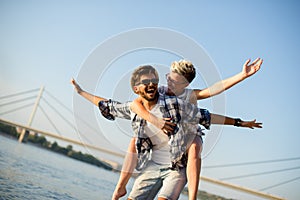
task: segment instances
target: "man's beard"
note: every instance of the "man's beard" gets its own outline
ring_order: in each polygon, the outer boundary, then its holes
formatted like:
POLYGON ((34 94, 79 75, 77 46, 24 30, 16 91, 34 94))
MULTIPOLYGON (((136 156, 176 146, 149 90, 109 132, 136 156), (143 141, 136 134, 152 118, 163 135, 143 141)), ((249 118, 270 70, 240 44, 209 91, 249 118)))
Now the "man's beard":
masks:
POLYGON ((140 92, 139 95, 145 99, 150 102, 155 101, 157 100, 158 96, 159 95, 157 91, 156 92, 154 96, 152 97, 147 96, 147 94, 144 90, 144 92, 140 92))

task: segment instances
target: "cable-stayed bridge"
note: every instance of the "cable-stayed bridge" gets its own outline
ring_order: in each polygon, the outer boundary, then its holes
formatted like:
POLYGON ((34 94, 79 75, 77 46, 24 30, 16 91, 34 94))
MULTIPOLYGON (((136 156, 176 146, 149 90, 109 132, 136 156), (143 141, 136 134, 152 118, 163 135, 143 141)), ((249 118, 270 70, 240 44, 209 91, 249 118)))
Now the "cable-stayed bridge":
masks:
MULTIPOLYGON (((49 115, 47 109, 51 109, 53 113, 55 113, 59 119, 69 126, 76 133, 77 129, 73 122, 63 115, 62 109, 71 114, 74 112, 66 106, 57 98, 49 92, 44 89, 44 87, 36 89, 0 96, 0 123, 7 124, 22 129, 19 139, 21 143, 27 130, 29 131, 43 135, 69 143, 82 146, 86 148, 91 149, 115 156, 123 158, 125 155, 121 153, 110 150, 106 148, 103 148, 98 145, 94 145, 90 142, 85 142, 71 138, 65 135, 59 128, 49 115), (38 110, 43 114, 55 131, 52 132, 38 129, 31 126, 38 110), (24 108, 30 108, 33 107, 27 124, 23 124, 6 119, 4 118, 11 113, 20 112, 24 112, 24 108), (40 102, 42 101, 45 106, 46 104, 47 110, 40 102), (48 98, 43 98, 45 93, 48 98), (51 101, 55 102, 56 106, 55 107, 51 101), (30 101, 35 101, 33 102, 27 103, 30 101)), ((235 179, 243 179, 243 178, 260 176, 268 174, 273 174, 296 170, 300 169, 300 166, 293 166, 295 167, 284 168, 282 169, 259 172, 236 176, 229 177, 218 180, 202 176, 201 175, 201 180, 214 184, 260 197, 267 199, 283 199, 283 198, 268 194, 266 191, 272 188, 281 186, 298 180, 300 177, 293 177, 263 188, 258 191, 226 182, 235 179)), ((234 167, 254 165, 270 163, 280 163, 290 161, 300 160, 299 156, 294 158, 286 158, 274 160, 268 160, 252 162, 226 164, 222 165, 204 166, 203 169, 221 169, 230 167, 234 167)), ((95 129, 83 119, 79 119, 96 132, 95 129)), ((84 141, 90 141, 86 137, 84 141)), ((80 134, 83 138, 85 134, 80 134)))

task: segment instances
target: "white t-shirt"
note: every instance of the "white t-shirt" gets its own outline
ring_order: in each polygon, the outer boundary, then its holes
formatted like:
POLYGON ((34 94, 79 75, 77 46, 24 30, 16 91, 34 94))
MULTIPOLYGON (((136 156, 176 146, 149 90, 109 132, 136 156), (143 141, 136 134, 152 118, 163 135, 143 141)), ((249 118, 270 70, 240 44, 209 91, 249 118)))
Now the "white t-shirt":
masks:
MULTIPOLYGON (((146 135, 150 138, 154 146, 153 148, 152 155, 152 161, 159 164, 165 165, 169 165, 171 161, 170 156, 169 147, 168 143, 169 139, 167 135, 161 130, 156 127, 152 124, 148 122, 147 123, 145 127, 145 131, 146 135)), ((162 118, 162 114, 160 110, 160 108, 158 104, 156 104, 149 112, 153 114, 155 116, 159 118, 162 118)))
POLYGON ((194 90, 192 89, 185 88, 182 94, 176 96, 178 97, 178 98, 183 100, 184 101, 197 105, 197 99, 192 98, 192 97, 194 90))

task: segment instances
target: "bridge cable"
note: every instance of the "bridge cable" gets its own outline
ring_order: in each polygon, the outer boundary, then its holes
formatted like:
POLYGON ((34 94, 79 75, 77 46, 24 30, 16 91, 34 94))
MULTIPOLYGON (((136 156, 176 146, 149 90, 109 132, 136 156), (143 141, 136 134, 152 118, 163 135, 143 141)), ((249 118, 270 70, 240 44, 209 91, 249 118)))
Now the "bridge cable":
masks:
POLYGON ((39 105, 39 107, 50 123, 59 135, 62 136, 61 132, 60 132, 53 122, 50 118, 46 113, 44 109, 43 109, 41 105, 39 105))
POLYGON ((1 104, 0 107, 6 106, 12 104, 13 104, 24 101, 36 98, 36 96, 32 96, 28 97, 21 99, 13 101, 12 101, 5 103, 1 104))
MULTIPOLYGON (((77 131, 76 127, 69 121, 56 109, 44 98, 42 98, 48 106, 54 110, 54 113, 55 111, 57 115, 58 114, 64 121, 76 131, 77 131)), ((53 126, 55 127, 54 123, 51 121, 49 116, 44 112, 45 115, 53 126)), ((92 143, 82 134, 80 134, 80 137, 86 138, 84 139, 90 143, 92 143)), ((55 128, 58 133, 62 136, 60 132, 57 128, 55 128)), ((41 105, 40 108, 42 108, 41 105)))
POLYGON ((35 104, 33 103, 29 103, 31 104, 27 104, 13 109, 0 113, 0 115, 4 115, 15 111, 23 109, 27 107, 32 106, 35 104))
POLYGON ((40 89, 38 88, 36 89, 34 89, 26 91, 13 94, 9 95, 1 96, 0 99, 8 98, 20 95, 32 92, 37 91, 40 89))
POLYGON ((44 102, 58 114, 64 121, 76 131, 76 127, 62 115, 58 110, 53 107, 55 106, 53 106, 44 98, 42 98, 44 102))
MULTIPOLYGON (((49 92, 45 90, 46 93, 53 99, 62 106, 68 111, 69 111, 71 115, 74 115, 73 111, 62 103, 61 101, 54 96, 49 92)), ((96 132, 97 132, 99 131, 90 124, 83 119, 79 116, 75 115, 76 119, 77 118, 90 128, 92 130, 96 132)))
POLYGON ((271 186, 270 186, 260 189, 260 191, 264 191, 272 188, 286 184, 297 180, 300 179, 300 176, 286 181, 281 182, 277 184, 275 184, 271 186))
MULTIPOLYGON (((73 111, 62 103, 62 102, 49 92, 45 90, 45 91, 47 94, 48 95, 60 105, 63 107, 73 115, 73 111)), ((76 127, 59 113, 54 107, 55 106, 50 105, 50 104, 43 96, 43 99, 51 108, 67 122, 77 133, 77 127, 76 127)), ((87 137, 86 138, 84 134, 79 134, 80 140, 82 136, 82 138, 83 138, 91 144, 93 144, 93 142, 91 142, 87 137)), ((96 132, 98 131, 94 128, 92 126, 82 119, 78 118, 82 121, 89 127, 96 132)))
POLYGON ((58 99, 56 97, 46 90, 45 89, 45 93, 46 93, 54 100, 68 111, 71 113, 72 113, 72 110, 65 105, 58 99))
POLYGON ((244 178, 256 176, 270 174, 274 173, 283 172, 287 171, 300 169, 300 166, 298 166, 296 167, 283 169, 270 171, 266 171, 264 172, 251 174, 236 176, 224 178, 219 179, 221 180, 230 180, 244 178))
POLYGON ((237 166, 250 165, 263 164, 267 163, 282 162, 295 160, 299 160, 300 158, 300 157, 296 157, 292 158, 278 159, 273 160, 257 161, 252 162, 236 163, 229 164, 215 165, 207 166, 203 166, 203 168, 219 168, 230 167, 237 166))

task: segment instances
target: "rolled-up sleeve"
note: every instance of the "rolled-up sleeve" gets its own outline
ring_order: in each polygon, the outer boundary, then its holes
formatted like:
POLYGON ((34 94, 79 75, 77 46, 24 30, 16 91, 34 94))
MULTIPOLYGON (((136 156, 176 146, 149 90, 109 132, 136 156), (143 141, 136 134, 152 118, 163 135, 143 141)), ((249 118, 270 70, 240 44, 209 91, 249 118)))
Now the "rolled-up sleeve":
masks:
POLYGON ((122 103, 115 101, 109 100, 107 101, 99 101, 98 106, 101 113, 105 118, 111 120, 115 120, 115 118, 120 118, 130 120, 131 118, 130 104, 131 102, 122 103))
POLYGON ((209 129, 211 124, 211 116, 209 111, 205 109, 198 108, 199 112, 200 112, 201 116, 199 120, 199 124, 204 126, 207 129, 209 129))

